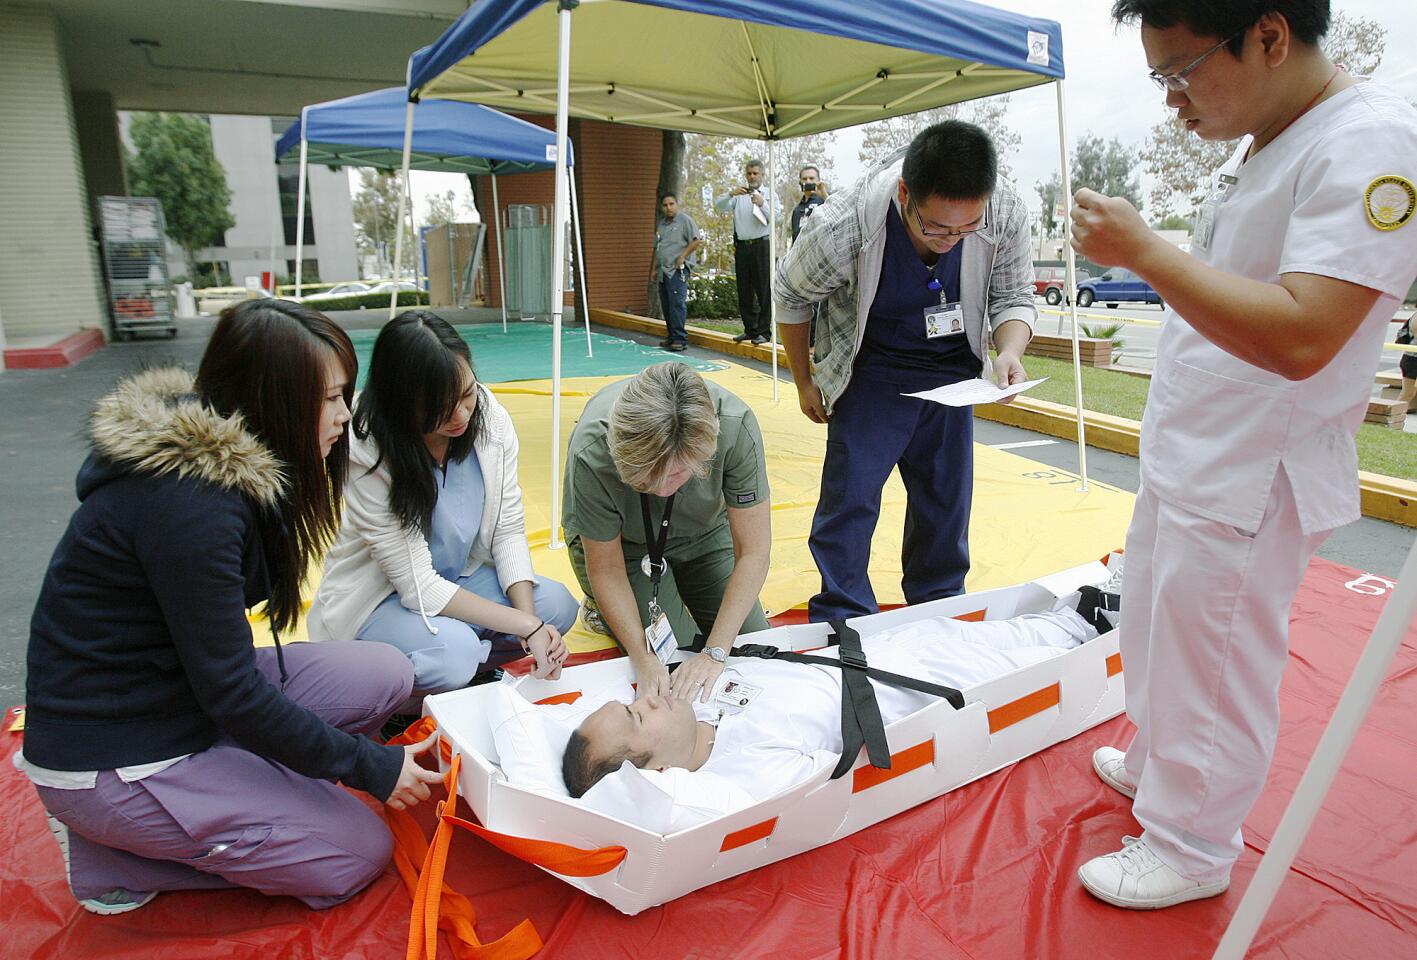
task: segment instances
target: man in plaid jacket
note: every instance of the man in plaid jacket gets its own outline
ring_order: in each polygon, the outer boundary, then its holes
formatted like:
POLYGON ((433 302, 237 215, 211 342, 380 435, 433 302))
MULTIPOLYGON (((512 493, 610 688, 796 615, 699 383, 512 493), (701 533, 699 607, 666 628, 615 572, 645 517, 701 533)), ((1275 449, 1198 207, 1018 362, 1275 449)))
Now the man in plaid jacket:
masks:
POLYGON ((903 547, 903 592, 910 604, 961 594, 969 564, 967 537, 972 490, 972 412, 902 395, 982 376, 1003 386, 1027 379, 1020 360, 1036 321, 1027 209, 1015 190, 998 180, 995 148, 983 129, 951 119, 928 128, 849 191, 833 196, 806 220, 799 238, 778 265, 774 284, 777 318, 804 414, 829 428, 820 495, 809 544, 822 576, 822 590, 808 605, 813 621, 858 616, 878 611, 868 573, 869 545, 878 519, 881 490, 892 469, 898 465, 908 494, 903 547), (815 340, 809 355, 808 323, 819 306, 815 340))

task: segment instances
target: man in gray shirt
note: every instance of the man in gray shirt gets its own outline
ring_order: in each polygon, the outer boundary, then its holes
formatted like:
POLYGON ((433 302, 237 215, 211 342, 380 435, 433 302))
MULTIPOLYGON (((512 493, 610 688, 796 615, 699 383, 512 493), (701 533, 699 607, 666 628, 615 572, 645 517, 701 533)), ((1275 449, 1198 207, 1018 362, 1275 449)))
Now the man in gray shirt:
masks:
POLYGON ((762 162, 753 158, 744 167, 745 183, 736 186, 716 199, 715 210, 732 213, 736 281, 740 312, 744 327, 743 333, 735 337, 735 341, 751 340, 761 345, 769 339, 771 316, 771 271, 769 233, 774 216, 774 203, 770 202, 770 191, 764 184, 764 170, 762 162))
POLYGON ((689 272, 695 261, 694 254, 702 242, 697 226, 688 214, 679 211, 677 195, 666 192, 660 199, 661 215, 657 218, 653 261, 651 266, 650 281, 659 283, 659 294, 666 321, 667 337, 659 345, 666 350, 681 352, 687 347, 686 316, 689 272))

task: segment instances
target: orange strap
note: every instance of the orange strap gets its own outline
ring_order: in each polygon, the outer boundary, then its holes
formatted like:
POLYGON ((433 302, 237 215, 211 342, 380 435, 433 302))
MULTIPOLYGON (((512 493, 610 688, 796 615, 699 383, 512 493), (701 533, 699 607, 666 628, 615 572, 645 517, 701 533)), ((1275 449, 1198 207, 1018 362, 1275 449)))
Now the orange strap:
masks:
POLYGON ((619 845, 590 849, 583 849, 561 843, 513 836, 496 832, 464 819, 445 813, 441 816, 443 822, 461 827, 483 838, 500 849, 525 861, 565 876, 582 877, 599 876, 617 867, 625 858, 628 849, 619 845))
MULTIPOLYGON (((413 898, 406 960, 437 960, 437 929, 446 930, 458 960, 527 960, 542 949, 543 943, 530 920, 524 920, 498 940, 484 945, 476 935, 476 912, 471 902, 443 883, 452 831, 446 821, 444 811, 456 809, 456 787, 461 757, 454 755, 445 783, 449 797, 438 805, 439 819, 431 844, 424 840, 422 831, 407 811, 398 811, 385 807, 383 812, 395 839, 395 864, 413 898)), ((425 716, 389 744, 417 743, 426 738, 436 727, 431 718, 425 716)))

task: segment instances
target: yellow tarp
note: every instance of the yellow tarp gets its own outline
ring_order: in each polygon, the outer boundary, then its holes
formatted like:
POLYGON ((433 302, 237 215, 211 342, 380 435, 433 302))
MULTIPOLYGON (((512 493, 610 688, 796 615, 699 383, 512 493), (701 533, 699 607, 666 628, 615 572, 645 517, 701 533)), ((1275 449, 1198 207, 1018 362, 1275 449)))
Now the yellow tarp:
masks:
MULTIPOLYGON (((972 565, 966 588, 972 592, 1013 584, 1094 559, 1122 546, 1134 499, 1132 494, 1092 481, 1087 492, 1080 492, 1076 475, 976 443, 974 497, 970 537, 972 565)), ((769 616, 806 603, 821 585, 806 542, 816 504, 827 427, 811 423, 799 410, 792 385, 780 385, 780 403, 773 404, 771 377, 728 363, 725 369, 704 374, 750 403, 763 431, 772 496, 773 552, 771 569, 760 598, 769 616)), ((550 380, 489 385, 509 411, 520 438, 520 476, 533 561, 538 574, 559 580, 580 595, 565 549, 549 550, 551 487, 550 449, 550 380)), ((870 569, 879 603, 903 603, 900 583, 905 494, 897 473, 884 490, 880 521, 872 543, 870 569)), ((562 380, 562 438, 567 440, 587 399, 618 376, 562 380)), ((599 649, 613 644, 608 638, 590 633, 578 625, 567 639, 575 652, 599 649)), ((306 640, 303 620, 289 640, 306 640)), ((258 643, 266 631, 256 630, 258 643)))

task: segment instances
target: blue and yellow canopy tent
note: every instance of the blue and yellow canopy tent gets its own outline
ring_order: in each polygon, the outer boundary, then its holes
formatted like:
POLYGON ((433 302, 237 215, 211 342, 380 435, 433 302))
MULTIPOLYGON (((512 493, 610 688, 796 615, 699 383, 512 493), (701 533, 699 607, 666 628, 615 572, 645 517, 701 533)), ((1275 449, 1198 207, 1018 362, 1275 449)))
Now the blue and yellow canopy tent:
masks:
MULTIPOLYGON (((555 166, 556 137, 552 131, 485 106, 466 102, 430 100, 419 110, 406 158, 410 170, 490 175, 493 198, 493 226, 498 255, 503 327, 506 331, 505 264, 502 255, 502 231, 497 192, 497 175, 547 171, 555 166)), ((300 296, 305 194, 305 172, 309 163, 331 166, 365 166, 385 170, 401 170, 405 165, 406 91, 395 87, 303 107, 299 118, 283 133, 275 149, 276 162, 298 159, 299 169, 296 269, 296 296, 300 296)), ((571 208, 578 251, 581 238, 577 198, 572 183, 571 208)), ((567 164, 574 164, 574 156, 568 153, 567 164)), ((396 302, 396 290, 391 299, 391 312, 396 302)), ((583 261, 580 279, 585 290, 583 261)), ((401 248, 394 261, 401 263, 401 248)))
MULTIPOLYGON (((1064 74, 1061 27, 1054 21, 1007 12, 964 0, 881 0, 868 4, 845 0, 711 0, 483 0, 473 5, 437 40, 409 59, 406 141, 411 137, 418 104, 437 99, 475 102, 523 112, 556 113, 558 157, 566 157, 568 116, 649 127, 762 139, 770 145, 778 139, 815 133, 1049 83, 1058 86, 1060 150, 1064 188, 1071 192, 1065 145, 1062 86, 1064 74)), ((559 474, 560 338, 564 228, 553 231, 553 309, 552 472, 559 474)), ((564 160, 557 160, 555 223, 566 223, 568 186, 564 160)), ((553 479, 553 516, 559 514, 559 482, 553 479)), ((1086 488, 1085 459, 1078 472, 1086 488)), ((1082 441, 1081 399, 1079 395, 1079 437, 1082 441)))

